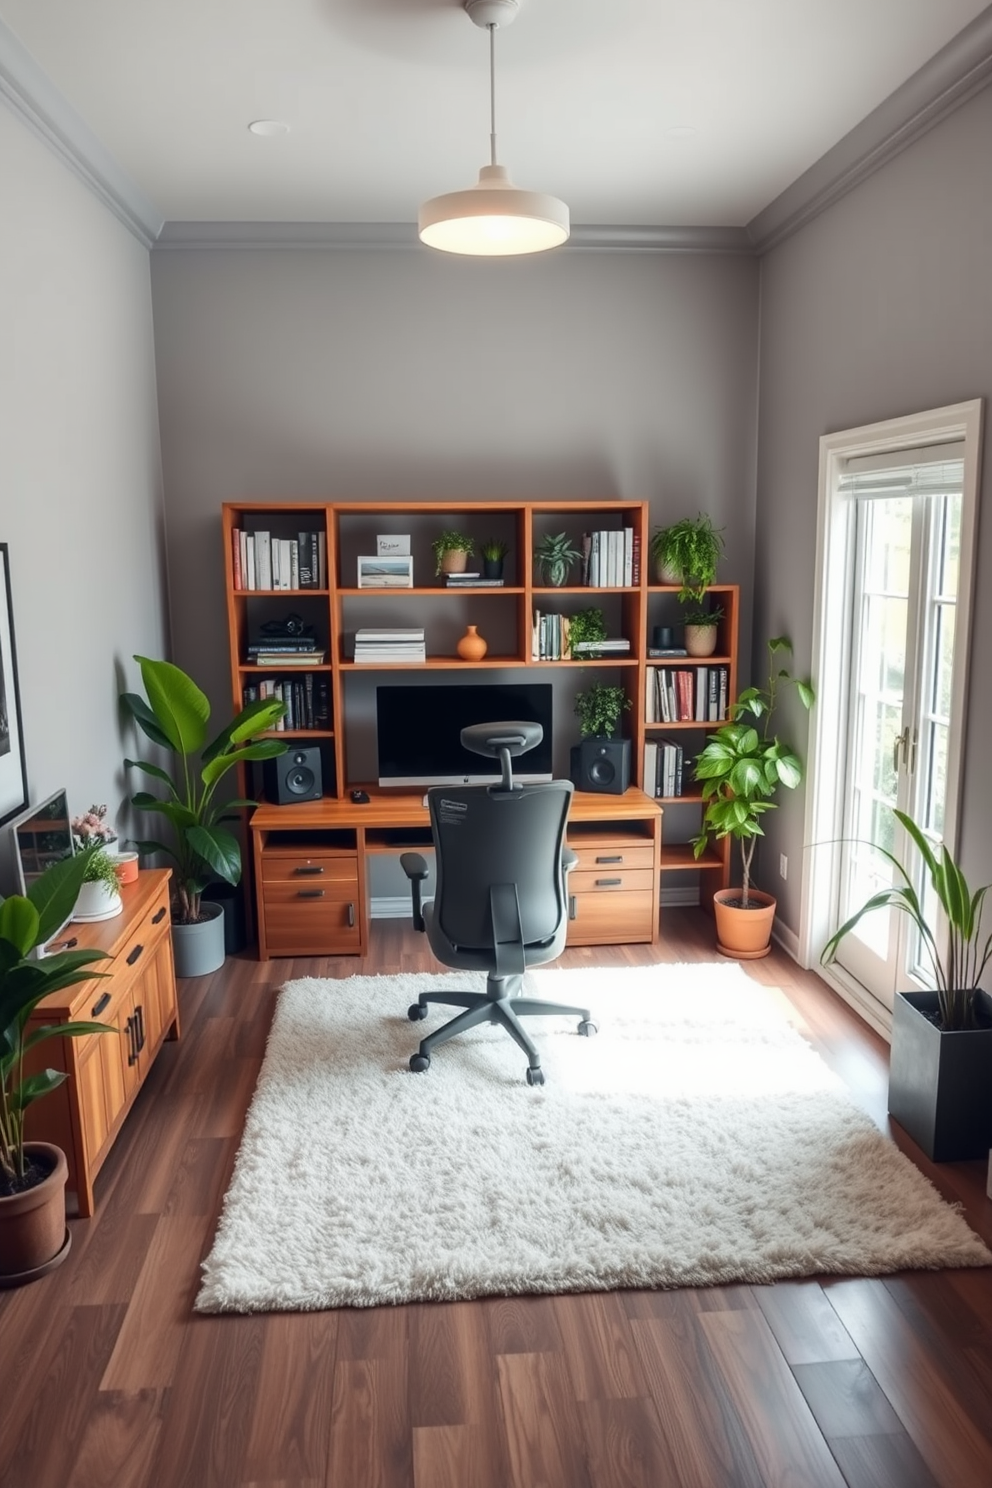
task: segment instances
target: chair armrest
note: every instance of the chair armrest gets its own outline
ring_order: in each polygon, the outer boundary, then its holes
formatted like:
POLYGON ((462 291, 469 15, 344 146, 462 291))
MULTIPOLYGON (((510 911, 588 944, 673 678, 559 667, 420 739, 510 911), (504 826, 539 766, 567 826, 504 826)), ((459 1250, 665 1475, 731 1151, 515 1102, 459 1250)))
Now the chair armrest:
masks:
POLYGON ((425 925, 422 908, 421 885, 428 876, 429 869, 426 859, 419 853, 407 852, 400 855, 400 865, 411 883, 413 924, 416 931, 424 933, 425 925))
POLYGON ((562 853, 562 864, 563 870, 566 874, 573 870, 579 861, 576 853, 566 846, 563 846, 562 853))

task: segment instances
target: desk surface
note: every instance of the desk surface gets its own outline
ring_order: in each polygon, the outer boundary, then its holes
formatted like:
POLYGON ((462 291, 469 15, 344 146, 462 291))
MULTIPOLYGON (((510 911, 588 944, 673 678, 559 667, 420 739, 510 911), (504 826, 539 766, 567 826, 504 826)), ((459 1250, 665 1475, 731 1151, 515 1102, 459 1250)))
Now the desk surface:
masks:
MULTIPOLYGON (((429 814, 423 803, 424 791, 385 790, 368 784, 364 787, 370 798, 367 804, 354 804, 348 795, 341 799, 323 797, 319 800, 291 805, 274 805, 262 800, 251 815, 252 830, 267 831, 306 828, 316 829, 421 826, 429 822, 429 814)), ((659 817, 663 814, 659 803, 636 787, 631 787, 622 795, 574 791, 569 820, 594 822, 599 820, 620 821, 659 817)))

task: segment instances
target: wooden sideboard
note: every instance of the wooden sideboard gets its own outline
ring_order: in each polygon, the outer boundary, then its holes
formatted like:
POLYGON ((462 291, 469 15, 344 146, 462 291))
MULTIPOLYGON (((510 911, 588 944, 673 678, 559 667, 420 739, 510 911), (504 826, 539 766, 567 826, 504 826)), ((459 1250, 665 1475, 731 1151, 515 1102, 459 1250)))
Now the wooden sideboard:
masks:
POLYGON ((69 1170, 67 1188, 77 1194, 79 1215, 89 1218, 94 1212, 93 1183, 164 1040, 179 1038, 179 1018, 172 949, 169 898, 170 869, 140 871, 137 881, 122 888, 123 914, 95 924, 70 923, 55 941, 56 947, 74 939, 77 947, 103 950, 109 959, 93 965, 103 976, 50 995, 37 1006, 28 1026, 43 1026, 79 1020, 103 1022, 116 1032, 45 1041, 36 1051, 36 1065, 63 1070, 69 1078, 54 1092, 35 1103, 27 1116, 28 1139, 53 1142, 65 1151, 69 1170))
MULTIPOLYGON (((367 874, 370 857, 431 846, 429 819, 421 791, 406 793, 367 785, 368 803, 326 798, 296 805, 260 804, 251 816, 259 957, 363 954, 368 950, 370 915, 367 874)), ((570 906, 568 945, 654 943, 659 934, 659 871, 662 813, 657 801, 632 786, 622 796, 575 792, 569 815, 566 841, 580 859, 569 880, 570 906)))

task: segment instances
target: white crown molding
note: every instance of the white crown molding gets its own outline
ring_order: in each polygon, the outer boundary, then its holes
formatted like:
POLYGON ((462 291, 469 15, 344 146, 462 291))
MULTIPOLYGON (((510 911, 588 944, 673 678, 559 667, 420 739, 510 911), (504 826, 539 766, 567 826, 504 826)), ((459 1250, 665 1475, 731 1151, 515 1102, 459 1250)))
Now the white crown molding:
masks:
MULTIPOLYGON (((255 222, 167 222, 155 244, 155 250, 250 249, 414 249, 427 253, 432 252, 419 242, 415 223, 255 222)), ((723 253, 752 255, 754 251, 745 228, 579 225, 573 227, 569 241, 553 252, 580 251, 626 251, 646 253, 723 253)))
POLYGON ((747 231, 757 253, 766 253, 846 194, 989 84, 992 79, 992 6, 988 7, 933 57, 748 223, 747 231))
POLYGON ((0 95, 14 114, 146 247, 150 247, 162 229, 163 220, 61 94, 12 31, 0 20, 0 95))

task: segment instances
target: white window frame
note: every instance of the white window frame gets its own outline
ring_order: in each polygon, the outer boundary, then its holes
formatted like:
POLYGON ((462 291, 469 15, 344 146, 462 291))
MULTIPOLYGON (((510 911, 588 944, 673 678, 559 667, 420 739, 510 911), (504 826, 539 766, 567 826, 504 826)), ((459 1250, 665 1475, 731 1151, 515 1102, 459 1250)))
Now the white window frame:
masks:
POLYGON ((832 845, 841 834, 842 801, 836 783, 844 778, 847 726, 838 726, 849 688, 851 597, 855 559, 855 502, 839 494, 840 475, 848 458, 874 454, 886 454, 938 443, 964 442, 964 477, 950 733, 944 839, 952 854, 957 848, 970 649, 971 605, 975 576, 979 478, 982 449, 983 399, 977 399, 824 436, 820 439, 812 671, 818 702, 813 714, 808 761, 798 957, 802 966, 816 969, 829 985, 884 1037, 890 1036, 891 1014, 838 966, 820 967, 819 954, 836 927, 837 851, 832 845))

